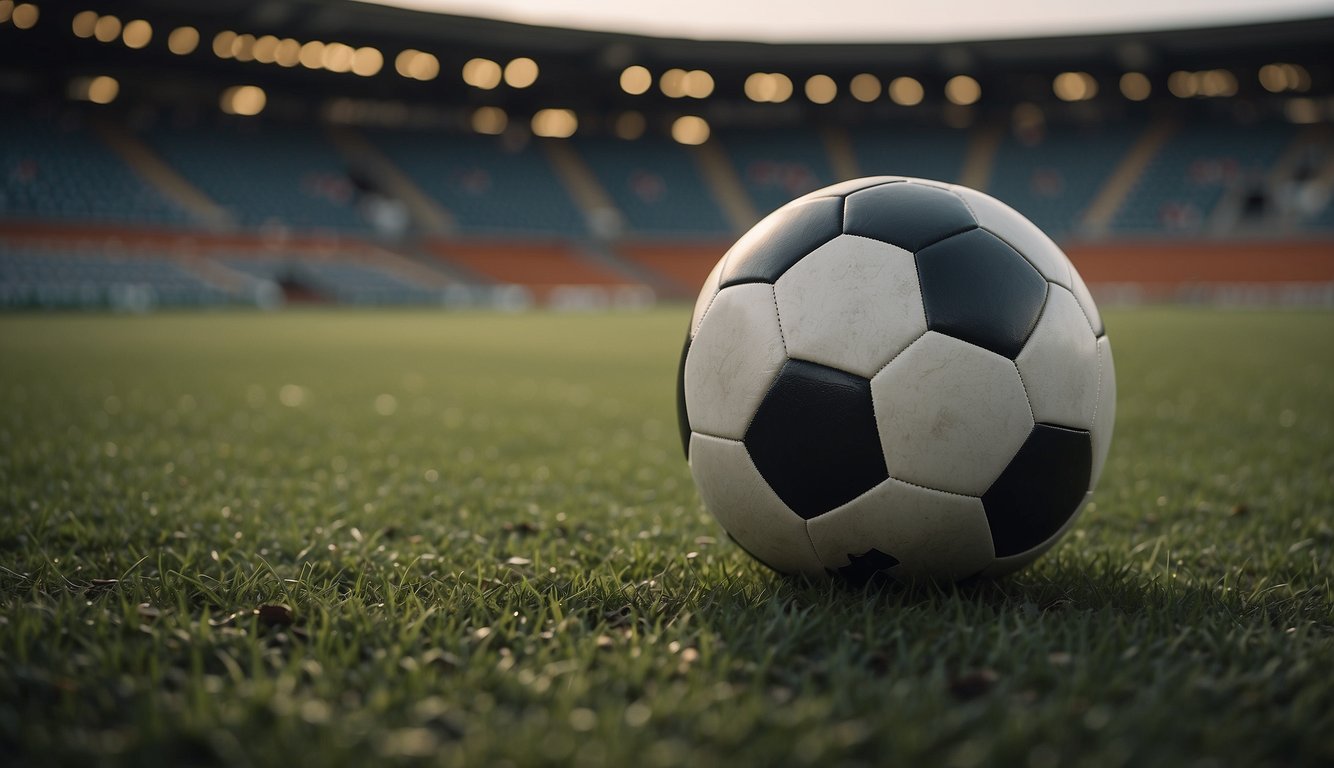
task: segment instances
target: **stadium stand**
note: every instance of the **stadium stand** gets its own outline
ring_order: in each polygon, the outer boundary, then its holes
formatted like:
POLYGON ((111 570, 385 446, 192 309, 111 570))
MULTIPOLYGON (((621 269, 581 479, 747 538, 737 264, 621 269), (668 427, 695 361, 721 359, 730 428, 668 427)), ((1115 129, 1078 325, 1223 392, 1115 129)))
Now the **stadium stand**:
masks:
POLYGON ((998 147, 986 192, 1005 201, 1055 238, 1077 233, 1081 219, 1090 203, 1144 128, 1141 122, 1100 122, 1073 124, 1048 123, 1044 126, 1010 131, 998 147))
POLYGON ((628 231, 634 235, 673 238, 693 238, 701 236, 724 236, 730 231, 718 202, 701 177, 687 148, 661 137, 645 137, 633 142, 603 137, 599 138, 575 138, 575 147, 619 208, 628 226, 628 231))
POLYGON ((0 118, 0 219, 22 220, 41 219, 78 223, 91 222, 167 226, 190 224, 189 215, 138 176, 98 138, 79 112, 63 111, 58 116, 26 114, 18 109, 5 109, 0 118))
POLYGON ((886 126, 862 126, 849 131, 851 143, 860 172, 866 175, 900 175, 954 182, 960 179, 970 132, 962 129, 908 125, 890 125, 886 126))
POLYGON ((1115 218, 1115 231, 1128 234, 1200 232, 1204 230, 1221 199, 1229 189, 1260 180, 1296 134, 1292 125, 1274 121, 1267 121, 1248 125, 1225 121, 1197 121, 1182 127, 1150 163, 1115 218))
POLYGON ((1333 75, 1325 53, 1334 18, 1234 27, 1046 40, 966 42, 946 47, 783 45, 671 40, 523 27, 502 22, 377 9, 346 0, 297 0, 309 13, 254 19, 247 34, 215 26, 208 14, 149 0, 120 4, 161 29, 142 50, 77 34, 72 9, 50 3, 33 29, 0 28, 0 57, 8 103, 0 118, 0 287, 5 305, 109 305, 112 285, 142 286, 139 305, 265 304, 258 287, 278 285, 287 299, 363 304, 456 304, 491 296, 581 306, 633 295, 688 300, 728 244, 760 217, 804 192, 856 175, 898 174, 973 184, 1012 204, 1076 254, 1092 254, 1090 283, 1124 286, 1126 275, 1107 262, 1117 253, 1146 272, 1147 297, 1169 297, 1196 283, 1210 244, 1241 241, 1258 256, 1249 262, 1231 250, 1219 272, 1233 281, 1333 281, 1334 194, 1333 75), (521 49, 541 63, 541 76, 526 87, 461 79, 468 57, 512 57, 521 49), (259 61, 260 39, 320 40, 323 12, 334 13, 357 47, 328 45, 318 58, 259 61), (977 104, 950 103, 940 74, 908 64, 925 51, 952 57, 948 69, 973 70, 981 82, 977 104), (865 71, 921 78, 920 103, 891 103, 889 91, 854 97, 847 84, 865 71), (762 103, 744 85, 752 73, 783 66, 797 87, 783 103, 762 103), (707 96, 675 97, 661 88, 668 68, 688 65, 711 72, 707 96), (1119 86, 1124 51, 1142 45, 1149 92, 1133 98, 1119 86), (555 105, 577 117, 570 138, 542 137, 528 118, 555 105), (1101 85, 1073 104, 1058 100, 1052 78, 1066 68, 1101 85), (239 81, 268 94, 257 117, 237 114, 224 95, 239 81), (802 80, 826 72, 839 89, 830 104, 803 96, 802 80), (185 54, 168 49, 168 28, 199 27, 200 45, 185 54), (352 75, 337 57, 364 49, 380 56, 379 68, 352 75), (625 59, 650 69, 648 90, 633 92, 620 80, 625 59), (1234 84, 1231 92, 1207 95, 1170 88, 1172 82, 1234 84), (617 116, 642 116, 643 136, 615 139, 617 116), (672 127, 683 114, 705 125, 707 136, 676 136, 672 127), (90 74, 105 71, 114 88, 93 98, 90 74), (434 70, 408 66, 417 49, 431 49, 434 70), (491 123, 476 122, 482 104, 491 123))
POLYGON ((587 233, 583 218, 534 142, 525 141, 517 145, 507 144, 505 137, 449 134, 447 141, 439 132, 396 130, 366 131, 371 141, 421 188, 453 216, 460 234, 510 234, 580 236, 587 233))
POLYGON ((0 307, 13 308, 35 307, 48 309, 104 307, 126 309, 208 307, 253 302, 254 291, 229 291, 206 280, 180 262, 162 254, 131 252, 111 258, 102 248, 94 250, 65 247, 21 246, 0 241, 0 307))
POLYGON ((241 226, 252 228, 279 226, 300 230, 362 231, 367 227, 357 208, 358 189, 349 176, 347 164, 323 138, 318 129, 253 121, 243 123, 229 122, 216 125, 183 127, 174 125, 162 125, 145 133, 143 139, 197 188, 228 211, 241 226))
POLYGON ((782 129, 755 129, 729 132, 720 136, 720 145, 730 158, 757 211, 762 215, 776 209, 796 197, 839 180, 833 172, 822 140, 816 131, 802 126, 782 129))

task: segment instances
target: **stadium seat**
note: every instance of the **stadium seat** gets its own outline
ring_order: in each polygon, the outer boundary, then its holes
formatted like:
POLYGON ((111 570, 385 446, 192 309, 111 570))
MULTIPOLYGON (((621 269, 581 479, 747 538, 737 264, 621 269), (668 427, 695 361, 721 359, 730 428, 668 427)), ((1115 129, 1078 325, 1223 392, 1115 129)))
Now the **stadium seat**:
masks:
POLYGON ((0 119, 0 219, 39 220, 82 223, 124 223, 140 225, 176 226, 192 223, 188 214, 143 180, 89 129, 76 114, 58 117, 7 111, 0 119))

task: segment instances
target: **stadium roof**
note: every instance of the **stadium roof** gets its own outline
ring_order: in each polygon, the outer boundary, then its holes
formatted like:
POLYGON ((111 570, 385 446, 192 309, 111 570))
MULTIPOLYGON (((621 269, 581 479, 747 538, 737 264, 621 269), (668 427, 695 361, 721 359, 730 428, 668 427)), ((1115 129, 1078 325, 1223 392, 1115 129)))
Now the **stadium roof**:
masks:
POLYGON ((1120 0, 1114 3, 1091 4, 1056 0, 1029 0, 1019 3, 998 3, 993 0, 955 0, 927 3, 895 3, 882 0, 823 0, 819 2, 773 2, 769 0, 650 0, 628 3, 618 0, 581 0, 577 2, 552 2, 548 0, 356 0, 363 2, 462 16, 471 16, 546 26, 662 37, 782 43, 849 42, 938 42, 1145 31, 1257 23, 1331 15, 1334 9, 1332 0, 1171 0, 1120 0))

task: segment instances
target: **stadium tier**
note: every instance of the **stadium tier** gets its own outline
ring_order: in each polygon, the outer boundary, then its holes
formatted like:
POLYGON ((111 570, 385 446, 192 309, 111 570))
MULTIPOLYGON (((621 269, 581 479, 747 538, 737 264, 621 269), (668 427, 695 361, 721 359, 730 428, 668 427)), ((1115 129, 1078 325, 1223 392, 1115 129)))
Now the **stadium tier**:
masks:
POLYGON ((661 137, 643 137, 632 144, 620 138, 575 138, 573 145, 619 210, 629 231, 641 236, 675 239, 704 236, 725 237, 730 230, 721 205, 701 174, 693 154, 688 148, 661 137))
POLYGON ((423 131, 369 131, 371 140, 408 178, 451 215, 459 232, 479 234, 533 234, 578 237, 586 232, 585 220, 536 144, 507 144, 504 137, 453 135, 423 131))
MULTIPOLYGON (((247 284, 278 285, 288 300, 365 304, 435 304, 502 295, 507 306, 579 294, 569 305, 615 303, 630 293, 687 300, 731 242, 764 215, 821 186, 860 176, 900 175, 960 183, 988 192, 1019 210, 1075 254, 1121 245, 1171 261, 1171 244, 1242 240, 1262 254, 1288 253, 1283 242, 1329 254, 1334 233, 1334 74, 1325 55, 1334 19, 1179 31, 930 45, 740 44, 534 28, 500 22, 377 9, 356 2, 293 0, 302 13, 252 16, 249 31, 222 28, 183 5, 127 0, 122 13, 137 12, 132 46, 121 18, 38 3, 40 22, 0 23, 0 56, 8 102, 0 121, 0 239, 8 304, 80 303, 31 296, 86 296, 104 306, 109 284, 150 285, 153 305, 257 303, 247 284), (346 33, 349 43, 322 41, 321 19, 346 33), (314 238, 330 246, 293 246, 314 238)), ((1272 266, 1281 257, 1256 258, 1255 282, 1308 272, 1272 266)), ((1123 273, 1094 268, 1124 296, 1123 273)), ((1178 280, 1210 280, 1171 266, 1178 280)))
POLYGON ((72 223, 118 223, 155 226, 171 226, 191 223, 188 214, 170 198, 140 176, 98 137, 85 119, 77 112, 63 112, 59 116, 27 115, 6 109, 0 116, 0 217, 11 220, 47 220, 72 223))
POLYGON ((867 175, 903 175, 920 178, 934 179, 954 183, 962 180, 963 165, 970 139, 970 131, 939 126, 926 127, 911 125, 898 126, 860 127, 849 130, 851 147, 860 171, 867 175))
POLYGON ((305 126, 272 125, 254 121, 242 124, 186 127, 164 125, 144 133, 142 141, 243 228, 281 227, 302 230, 358 231, 367 227, 357 207, 358 190, 349 177, 346 163, 324 139, 322 132, 305 126))

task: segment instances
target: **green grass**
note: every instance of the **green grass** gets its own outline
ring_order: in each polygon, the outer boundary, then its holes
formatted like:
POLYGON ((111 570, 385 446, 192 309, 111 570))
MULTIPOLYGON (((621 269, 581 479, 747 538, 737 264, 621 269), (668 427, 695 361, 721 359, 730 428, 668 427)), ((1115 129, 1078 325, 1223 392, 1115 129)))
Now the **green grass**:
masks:
POLYGON ((1161 310, 1109 313, 1121 389, 1117 434, 1096 501, 1060 548, 1008 580, 961 587, 849 587, 781 578, 746 558, 701 510, 675 434, 673 388, 684 310, 610 316, 348 313, 0 317, 0 754, 6 764, 451 765, 1031 765, 1327 765, 1334 760, 1334 314, 1161 310), (258 606, 290 605, 292 625, 254 615, 258 606))

